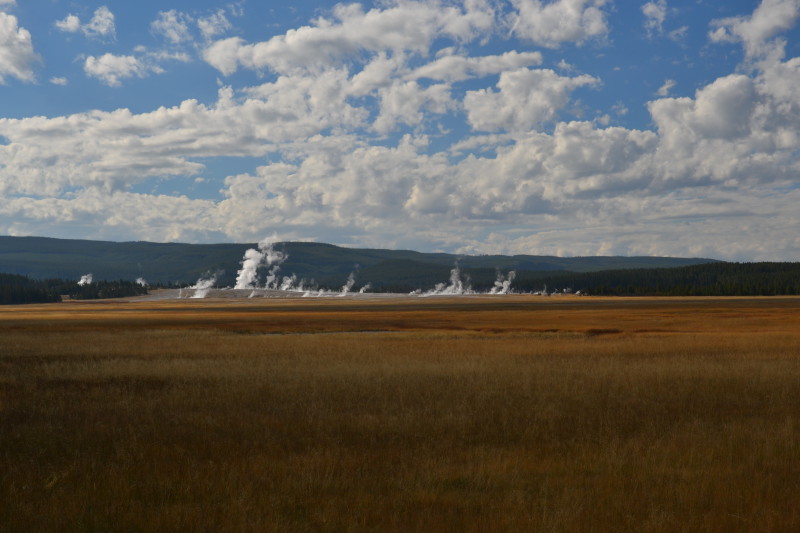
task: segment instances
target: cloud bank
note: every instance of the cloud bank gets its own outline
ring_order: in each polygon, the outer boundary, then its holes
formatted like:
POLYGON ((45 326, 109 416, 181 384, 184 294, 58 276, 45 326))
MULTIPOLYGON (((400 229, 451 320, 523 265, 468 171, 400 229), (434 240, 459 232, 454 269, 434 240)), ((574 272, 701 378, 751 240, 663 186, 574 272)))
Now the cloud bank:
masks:
MULTIPOLYGON (((800 8, 797 1, 765 0, 750 14, 712 21, 707 30, 709 46, 742 46, 742 66, 682 96, 669 96, 680 84, 670 77, 654 89, 646 106, 650 128, 610 126, 608 118, 585 116, 580 99, 603 90, 605 80, 598 75, 542 66, 566 47, 600 50, 615 30, 608 21, 612 3, 601 0, 513 0, 501 11, 496 2, 473 0, 459 2, 403 0, 368 9, 358 4, 342 4, 304 25, 256 42, 225 34, 233 28, 226 11, 193 14, 172 10, 158 13, 149 30, 171 46, 189 46, 223 83, 214 102, 191 100, 145 112, 95 110, 55 117, 0 118, 0 195, 7 199, 0 207, 0 229, 9 234, 55 234, 64 226, 84 228, 84 237, 201 241, 218 240, 257 241, 277 229, 286 237, 367 246, 404 247, 473 253, 606 254, 705 256, 733 259, 798 259, 798 212, 800 163, 800 58, 786 58, 783 32, 795 25, 800 8), (206 179, 209 158, 255 158, 253 170, 224 177, 217 199, 147 191, 153 184, 206 179), (480 52, 486 39, 513 39, 526 47, 480 52), (234 88, 231 78, 246 72, 261 77, 259 82, 234 88)), ((0 14, 0 76, 32 80, 35 57, 28 36, 12 15, 0 14)), ((113 87, 158 71, 140 56, 107 54, 85 58, 85 74, 113 87)), ((663 33, 667 2, 644 3, 645 29, 653 35, 663 33)), ((69 17, 57 23, 59 30, 90 34, 87 26, 69 17)), ((100 35, 103 27, 100 16, 92 31, 100 35)))

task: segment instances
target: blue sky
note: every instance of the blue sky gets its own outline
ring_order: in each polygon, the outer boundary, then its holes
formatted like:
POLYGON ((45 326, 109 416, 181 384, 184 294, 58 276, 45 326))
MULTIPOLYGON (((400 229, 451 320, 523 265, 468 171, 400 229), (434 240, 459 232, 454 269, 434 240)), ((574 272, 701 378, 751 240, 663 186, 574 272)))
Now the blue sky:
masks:
POLYGON ((345 245, 472 253, 701 256, 735 260, 800 260, 800 77, 799 0, 728 1, 692 0, 613 1, 609 0, 388 0, 373 2, 135 1, 0 0, 0 233, 93 239, 204 242, 254 242, 273 235, 285 240, 313 240, 345 245))

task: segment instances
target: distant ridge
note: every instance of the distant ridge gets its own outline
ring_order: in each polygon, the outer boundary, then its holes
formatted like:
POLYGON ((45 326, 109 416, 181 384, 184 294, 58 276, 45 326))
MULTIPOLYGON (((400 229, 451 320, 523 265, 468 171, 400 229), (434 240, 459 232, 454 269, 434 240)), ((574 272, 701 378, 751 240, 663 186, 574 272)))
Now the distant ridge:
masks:
MULTIPOLYGON (((493 281, 497 269, 529 274, 527 278, 559 273, 584 273, 610 270, 667 268, 719 262, 708 258, 638 257, 565 257, 522 255, 486 255, 470 256, 442 253, 428 253, 406 250, 368 249, 348 248, 322 243, 287 242, 275 244, 289 256, 281 271, 323 285, 340 286, 349 273, 358 270, 359 282, 370 282, 378 288, 394 285, 423 287, 433 282, 445 281, 456 261, 464 272, 479 283, 493 281)), ((20 237, 0 236, 0 273, 19 274, 35 279, 61 278, 77 279, 91 271, 96 280, 133 280, 144 277, 149 283, 192 283, 208 273, 219 273, 218 284, 222 286, 233 284, 246 249, 256 247, 255 243, 204 244, 96 241, 39 237, 20 237)))

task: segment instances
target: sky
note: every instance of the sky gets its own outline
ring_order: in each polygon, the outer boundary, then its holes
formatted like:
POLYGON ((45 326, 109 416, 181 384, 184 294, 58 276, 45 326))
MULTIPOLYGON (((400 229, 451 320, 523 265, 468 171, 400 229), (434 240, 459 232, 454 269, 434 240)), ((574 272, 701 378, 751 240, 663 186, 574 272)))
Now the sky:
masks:
POLYGON ((681 256, 743 261, 800 261, 800 0, 381 0, 369 2, 214 0, 0 0, 0 234, 123 241, 252 243, 270 237, 344 245, 473 254, 681 256))

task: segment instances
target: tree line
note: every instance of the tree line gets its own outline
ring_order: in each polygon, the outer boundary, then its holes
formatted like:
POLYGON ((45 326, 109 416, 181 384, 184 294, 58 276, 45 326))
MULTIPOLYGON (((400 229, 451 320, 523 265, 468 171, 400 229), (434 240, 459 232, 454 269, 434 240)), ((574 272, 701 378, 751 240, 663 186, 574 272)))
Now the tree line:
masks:
MULTIPOLYGON (((738 263, 714 262, 681 267, 621 269, 585 272, 518 270, 511 288, 514 293, 544 293, 579 292, 590 295, 623 296, 755 296, 800 295, 800 263, 782 262, 738 263)), ((424 291, 433 287, 436 283, 446 281, 449 270, 442 266, 436 266, 437 270, 431 267, 430 271, 410 269, 400 272, 379 272, 377 268, 365 269, 358 279, 372 282, 371 292, 385 292, 408 293, 415 290, 424 291)), ((508 271, 466 268, 461 270, 461 278, 476 292, 487 292, 492 288, 499 273, 507 275, 508 271)))
MULTIPOLYGON (((682 267, 610 270, 584 273, 566 272, 519 271, 512 287, 513 292, 579 292, 590 295, 627 296, 759 296, 800 295, 800 263, 781 262, 739 263, 715 262, 682 267)), ((59 279, 38 280, 15 274, 0 274, 0 304, 19 304, 57 302, 63 299, 94 299, 128 297, 147 294, 148 288, 129 281, 99 281, 82 285, 75 281, 59 279)), ((404 293, 432 287, 434 282, 446 280, 447 267, 437 266, 435 271, 421 273, 422 279, 407 273, 405 279, 397 274, 386 276, 383 282, 376 282, 370 275, 378 272, 365 273, 364 282, 372 281, 372 292, 391 292, 404 293)), ((464 269, 464 279, 468 278, 473 289, 484 292, 492 287, 497 272, 490 269, 464 269)), ((340 285, 330 284, 335 290, 340 285)))
POLYGON ((550 291, 567 289, 593 295, 628 296, 761 296, 800 295, 800 263, 780 262, 760 262, 756 263, 709 263, 683 267, 628 270, 615 270, 586 273, 557 274, 537 279, 523 279, 515 288, 520 291, 541 291, 546 284, 550 291))
POLYGON ((35 280, 22 275, 12 274, 0 274, 0 305, 59 302, 64 298, 80 300, 127 297, 147 294, 148 288, 137 283, 123 280, 113 281, 98 281, 81 285, 77 282, 68 280, 58 279, 35 280))

